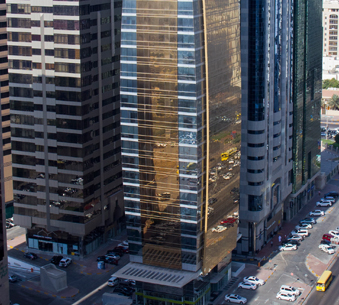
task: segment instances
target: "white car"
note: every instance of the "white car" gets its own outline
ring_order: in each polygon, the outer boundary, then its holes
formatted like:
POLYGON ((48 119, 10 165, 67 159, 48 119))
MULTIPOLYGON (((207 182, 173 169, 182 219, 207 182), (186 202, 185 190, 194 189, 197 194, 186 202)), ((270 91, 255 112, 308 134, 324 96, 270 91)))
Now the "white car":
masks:
POLYGON ((226 295, 225 296, 225 300, 226 302, 230 302, 234 303, 243 304, 247 303, 247 299, 238 295, 234 294, 228 294, 226 295))
POLYGON ((62 259, 61 259, 59 263, 59 267, 65 267, 69 266, 72 262, 73 261, 69 258, 64 258, 62 259))
POLYGON ((297 250, 297 245, 293 244, 288 244, 290 243, 286 244, 281 246, 279 246, 279 250, 282 251, 288 251, 297 250))
POLYGON ((220 225, 219 226, 212 228, 212 232, 220 233, 228 229, 227 228, 227 227, 220 225))
POLYGON ((298 225, 294 228, 297 230, 302 229, 312 229, 313 227, 314 226, 310 223, 303 223, 298 225))
POLYGON ((259 285, 260 286, 264 285, 265 283, 265 281, 254 276, 247 276, 249 277, 244 277, 243 280, 244 282, 248 282, 259 285))
POLYGON ((238 288, 249 289, 256 290, 257 288, 257 284, 256 284, 249 282, 241 282, 240 284, 239 282, 238 288))
POLYGON ((296 300, 296 296, 288 293, 287 292, 283 292, 279 291, 276 296, 277 299, 282 300, 286 300, 292 302, 296 300))
POLYGON ((319 201, 330 201, 331 203, 335 203, 335 201, 336 201, 334 197, 328 196, 327 196, 323 198, 319 201))
POLYGON ((324 244, 320 244, 319 247, 319 249, 329 254, 334 254, 335 252, 335 247, 328 245, 324 244))
POLYGON ((293 235, 287 238, 288 241, 291 241, 289 240, 302 241, 304 239, 303 236, 299 235, 293 235))
POLYGON ((312 211, 308 214, 311 216, 324 216, 325 214, 325 212, 320 210, 316 210, 312 211))
POLYGON ((296 295, 297 296, 301 294, 301 291, 298 289, 292 286, 284 285, 283 284, 280 288, 280 292, 284 292, 292 295, 296 295))
POLYGON ((121 244, 125 246, 129 246, 128 240, 124 240, 124 242, 123 240, 121 244))
POLYGON ((329 233, 330 234, 334 236, 339 236, 339 231, 335 230, 330 230, 329 233))
POLYGON ((120 258, 120 256, 116 254, 108 254, 104 256, 109 259, 110 258, 117 260, 121 259, 120 258))
POLYGON ((324 207, 330 207, 332 206, 332 202, 328 201, 318 201, 320 202, 316 202, 316 206, 319 207, 319 206, 324 207))
POLYGON ((299 221, 300 224, 307 223, 316 224, 317 223, 315 219, 313 218, 306 218, 304 219, 299 221))
POLYGON ((309 235, 309 233, 307 229, 299 229, 297 230, 293 230, 291 233, 291 235, 299 235, 305 237, 309 235))

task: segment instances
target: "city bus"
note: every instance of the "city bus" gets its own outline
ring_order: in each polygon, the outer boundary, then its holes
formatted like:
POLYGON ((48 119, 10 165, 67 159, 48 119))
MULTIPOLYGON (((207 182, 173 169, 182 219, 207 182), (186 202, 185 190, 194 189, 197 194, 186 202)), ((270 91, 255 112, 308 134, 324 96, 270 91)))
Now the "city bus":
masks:
POLYGON ((224 153, 221 154, 221 161, 227 161, 230 156, 237 152, 237 148, 235 147, 232 148, 228 150, 224 153))
POLYGON ((331 282, 332 280, 332 272, 328 270, 325 270, 317 282, 316 289, 318 291, 325 291, 331 282))

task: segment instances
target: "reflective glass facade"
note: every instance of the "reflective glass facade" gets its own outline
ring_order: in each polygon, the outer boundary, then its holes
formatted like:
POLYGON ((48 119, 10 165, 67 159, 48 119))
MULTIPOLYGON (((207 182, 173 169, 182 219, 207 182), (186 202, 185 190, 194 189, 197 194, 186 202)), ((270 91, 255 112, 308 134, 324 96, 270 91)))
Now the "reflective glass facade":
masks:
POLYGON ((230 171, 228 162, 221 160, 221 154, 234 147, 234 155, 240 150, 240 86, 239 9, 237 1, 231 1, 226 4, 209 3, 204 7, 202 1, 159 1, 123 0, 121 55, 121 114, 124 196, 131 261, 169 268, 195 271, 202 267, 206 274, 235 248, 237 224, 219 233, 212 232, 212 228, 220 225, 220 221, 238 209, 229 193, 239 182, 239 166, 234 168, 229 178, 223 178, 230 171))
POLYGON ((293 193, 298 192, 299 189, 320 170, 319 165, 316 161, 317 157, 320 153, 320 113, 322 84, 322 6, 321 2, 315 1, 302 1, 294 0, 294 51, 293 74, 293 98, 294 108, 293 125, 294 129, 293 138, 293 193))
MULTIPOLYGON (((85 254, 93 250, 92 242, 105 231, 117 229, 119 218, 123 217, 121 165, 119 74, 121 1, 102 0, 94 1, 59 1, 45 0, 43 7, 40 1, 8 0, 7 5, 10 97, 13 165, 13 182, 15 201, 15 222, 28 228, 28 238, 38 238, 45 235, 50 236, 50 231, 57 232, 51 236, 56 238, 55 242, 70 241, 60 252, 64 254, 76 253, 85 254)), ((45 251, 32 240, 28 246, 45 251)))

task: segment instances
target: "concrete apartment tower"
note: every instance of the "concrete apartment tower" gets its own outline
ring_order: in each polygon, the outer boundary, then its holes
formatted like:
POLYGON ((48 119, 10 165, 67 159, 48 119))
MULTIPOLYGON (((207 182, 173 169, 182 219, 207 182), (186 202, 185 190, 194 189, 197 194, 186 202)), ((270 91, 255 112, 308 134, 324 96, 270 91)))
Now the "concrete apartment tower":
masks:
MULTIPOLYGON (((323 56, 331 56, 338 57, 338 29, 339 23, 338 25, 339 19, 339 0, 323 0, 322 16, 323 38, 323 56)), ((321 1, 320 4, 321 6, 321 1)))
POLYGON ((11 114, 14 201, 15 210, 14 222, 27 229, 27 246, 32 249, 70 255, 85 255, 93 251, 109 237, 119 233, 120 227, 119 222, 123 217, 122 177, 120 159, 120 120, 119 78, 121 1, 107 0, 90 1, 22 0, 7 0, 9 78, 11 114))
MULTIPOLYGON (((288 220, 295 216, 300 210, 313 196, 318 194, 315 187, 317 177, 320 173, 320 156, 321 130, 320 126, 321 120, 320 116, 322 92, 322 44, 323 38, 321 1, 313 0, 307 1, 294 1, 294 22, 293 73, 293 174, 291 178, 293 185, 292 194, 285 200, 284 213, 284 218, 288 220)), ((338 10, 334 15, 339 16, 338 10)))
POLYGON ((238 253, 253 253, 261 249, 262 247, 280 227, 283 219, 283 202, 292 190, 292 170, 293 114, 292 91, 293 85, 292 72, 293 50, 293 0, 243 0, 239 3, 241 7, 242 105, 242 141, 240 199, 240 221, 239 230, 242 234, 241 247, 237 247, 238 253))
POLYGON ((122 16, 121 71, 121 105, 122 157, 125 211, 131 262, 116 273, 118 277, 137 280, 137 300, 157 304, 185 301, 207 303, 211 292, 220 289, 231 277, 231 252, 236 246, 238 217, 241 130, 240 107, 241 84, 240 79, 240 13, 238 1, 224 1, 218 2, 178 0, 157 1, 141 0, 123 0, 122 16))

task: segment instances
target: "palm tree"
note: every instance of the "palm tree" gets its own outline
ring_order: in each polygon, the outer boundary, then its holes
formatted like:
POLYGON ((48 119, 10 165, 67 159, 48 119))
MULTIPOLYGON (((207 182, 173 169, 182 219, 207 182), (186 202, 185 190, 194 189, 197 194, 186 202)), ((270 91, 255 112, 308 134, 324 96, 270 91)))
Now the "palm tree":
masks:
POLYGON ((335 110, 339 109, 339 96, 334 94, 330 100, 329 99, 328 105, 331 109, 335 110))

